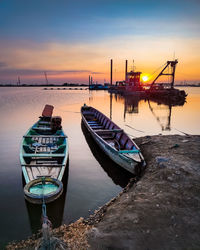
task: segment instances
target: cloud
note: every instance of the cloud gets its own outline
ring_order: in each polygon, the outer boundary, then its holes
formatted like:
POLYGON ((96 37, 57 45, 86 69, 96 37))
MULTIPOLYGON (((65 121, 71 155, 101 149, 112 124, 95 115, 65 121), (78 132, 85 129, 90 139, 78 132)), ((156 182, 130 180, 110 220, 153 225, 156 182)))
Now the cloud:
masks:
POLYGON ((63 42, 57 43, 34 43, 31 41, 21 41, 9 42, 9 46, 6 46, 6 43, 0 43, 0 49, 1 51, 0 60, 6 67, 0 67, 1 72, 0 76, 9 79, 15 79, 18 75, 26 77, 26 79, 36 78, 43 80, 45 71, 50 78, 55 79, 75 79, 87 81, 89 75, 95 75, 95 80, 103 82, 104 78, 109 80, 110 64, 110 59, 113 58, 113 80, 124 80, 124 65, 125 59, 129 59, 129 71, 131 67, 134 58, 136 69, 145 73, 152 73, 157 68, 169 60, 173 59, 174 53, 179 60, 179 64, 177 68, 177 76, 181 78, 180 71, 187 71, 190 79, 199 79, 200 77, 198 69, 200 60, 200 55, 195 52, 200 50, 199 38, 180 38, 166 35, 158 38, 148 34, 144 35, 120 35, 95 42, 77 43, 67 43, 63 42))
MULTIPOLYGON (((22 75, 26 76, 30 75, 33 76, 44 75, 44 71, 45 72, 49 75, 56 75, 69 74, 73 73, 74 74, 80 74, 84 73, 93 74, 99 75, 97 74, 102 74, 102 72, 96 72, 89 70, 78 70, 74 69, 68 70, 42 70, 24 69, 1 69, 0 67, 0 70, 1 74, 6 75, 22 75)), ((1 67, 1 63, 0 65, 1 67)))

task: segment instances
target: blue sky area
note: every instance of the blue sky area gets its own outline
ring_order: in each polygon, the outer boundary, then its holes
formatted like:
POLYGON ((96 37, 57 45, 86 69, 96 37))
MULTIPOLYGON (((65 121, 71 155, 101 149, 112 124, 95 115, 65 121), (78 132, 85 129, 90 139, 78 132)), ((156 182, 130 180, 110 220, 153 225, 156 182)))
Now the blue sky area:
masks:
MULTIPOLYGON (((122 43, 127 37, 131 45, 131 39, 145 39, 150 41, 153 39, 182 39, 199 41, 200 35, 200 0, 170 0, 166 1, 140 0, 106 0, 98 0, 94 1, 86 0, 76 0, 72 1, 64 0, 0 0, 0 40, 1 44, 0 49, 4 51, 3 55, 0 55, 0 69, 2 73, 14 69, 20 69, 21 65, 11 64, 12 53, 19 49, 33 49, 46 47, 50 44, 55 44, 72 46, 77 43, 79 47, 92 46, 94 51, 104 44, 105 49, 107 45, 106 42, 117 41, 122 43), (11 50, 7 50, 10 46, 11 50)), ((31 63, 27 70, 32 70, 36 68, 31 68, 31 63)), ((69 70, 78 70, 75 66, 69 70)), ((44 65, 42 67, 38 66, 38 70, 41 69, 44 65)), ((84 60, 84 56, 79 59, 84 60)), ((54 70, 52 65, 50 70, 54 70)), ((54 68, 58 71, 58 66, 54 68)), ((47 65, 46 70, 50 69, 47 65)), ((109 51, 110 45, 107 46, 109 51)), ((23 60, 19 57, 19 61, 23 60)))

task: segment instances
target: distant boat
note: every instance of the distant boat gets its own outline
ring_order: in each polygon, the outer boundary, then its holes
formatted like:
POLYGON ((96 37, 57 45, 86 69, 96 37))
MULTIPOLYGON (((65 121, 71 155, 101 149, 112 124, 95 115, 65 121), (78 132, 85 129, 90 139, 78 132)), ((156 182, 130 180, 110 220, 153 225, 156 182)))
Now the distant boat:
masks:
POLYGON ((65 169, 68 157, 68 142, 67 137, 64 133, 61 126, 61 117, 52 117, 53 109, 54 107, 50 105, 46 105, 38 122, 37 122, 31 127, 23 138, 21 146, 20 155, 20 161, 22 168, 22 170, 26 184, 24 188, 25 197, 29 202, 42 204, 43 200, 47 203, 55 200, 62 194, 63 190, 62 178, 64 174, 65 169))
POLYGON ((108 90, 108 86, 107 85, 97 84, 90 84, 89 86, 89 90, 108 90))
POLYGON ((133 140, 119 127, 101 112, 92 107, 88 106, 84 104, 81 109, 82 119, 84 124, 96 142, 105 153, 115 162, 120 166, 132 173, 136 175, 140 173, 142 169, 145 165, 144 159, 139 148, 133 140))

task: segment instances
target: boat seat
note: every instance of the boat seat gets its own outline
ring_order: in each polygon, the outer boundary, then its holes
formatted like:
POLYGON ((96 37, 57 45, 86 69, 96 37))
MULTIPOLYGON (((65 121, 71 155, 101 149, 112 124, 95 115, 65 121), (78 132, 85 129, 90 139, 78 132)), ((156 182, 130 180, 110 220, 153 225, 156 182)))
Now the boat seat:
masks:
POLYGON ((102 124, 93 124, 89 126, 92 128, 96 127, 100 127, 102 128, 104 127, 100 125, 102 124))
POLYGON ((44 121, 39 121, 38 124, 43 125, 50 125, 51 123, 52 122, 44 121))
POLYGON ((54 107, 51 105, 46 104, 44 108, 42 113, 42 117, 46 117, 44 118, 48 117, 51 117, 53 112, 54 107))
POLYGON ((36 157, 43 158, 58 157, 65 157, 65 154, 57 154, 53 153, 55 154, 51 153, 40 153, 36 154, 32 153, 26 153, 22 155, 24 156, 22 157, 30 157, 31 158, 36 157))
POLYGON ((132 149, 134 150, 119 150, 119 153, 126 153, 131 154, 135 154, 141 152, 137 149, 132 149))
POLYGON ((107 141, 108 140, 113 140, 114 138, 114 134, 110 134, 106 135, 102 134, 104 135, 100 135, 101 138, 107 141))
POLYGON ((89 125, 97 124, 101 124, 97 121, 92 121, 94 122, 88 122, 89 125))
POLYGON ((98 124, 100 123, 97 121, 91 121, 93 122, 88 122, 89 125, 98 124))
POLYGON ((91 129, 98 130, 104 128, 103 126, 95 126, 90 128, 93 128, 91 129))
POLYGON ((42 131, 40 130, 49 131, 52 129, 49 127, 33 127, 34 130, 39 130, 42 131))
POLYGON ((113 130, 107 129, 100 129, 94 132, 101 134, 100 133, 102 134, 111 133, 111 132, 116 134, 116 137, 118 134, 118 138, 120 134, 120 137, 123 131, 122 129, 111 129, 113 130))

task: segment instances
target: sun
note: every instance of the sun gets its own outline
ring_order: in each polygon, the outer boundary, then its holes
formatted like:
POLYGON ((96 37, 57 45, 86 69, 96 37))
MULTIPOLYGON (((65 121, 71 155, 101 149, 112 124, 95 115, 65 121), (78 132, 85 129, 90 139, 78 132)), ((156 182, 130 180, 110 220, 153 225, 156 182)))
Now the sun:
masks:
POLYGON ((148 81, 149 77, 145 75, 143 76, 142 77, 143 82, 144 82, 148 81))

